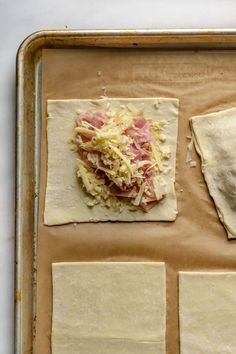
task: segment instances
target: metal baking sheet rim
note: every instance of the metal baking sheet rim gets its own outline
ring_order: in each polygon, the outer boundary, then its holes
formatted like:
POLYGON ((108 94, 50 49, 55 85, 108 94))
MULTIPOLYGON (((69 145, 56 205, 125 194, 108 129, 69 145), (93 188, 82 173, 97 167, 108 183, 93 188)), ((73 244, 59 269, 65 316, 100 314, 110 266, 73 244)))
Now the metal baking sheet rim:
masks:
POLYGON ((40 50, 45 47, 50 48, 75 48, 80 46, 121 47, 156 47, 162 49, 170 48, 179 49, 236 49, 236 29, 223 29, 185 30, 181 29, 153 30, 148 29, 144 30, 61 30, 39 31, 32 34, 25 39, 19 48, 17 55, 17 124, 16 135, 17 141, 16 162, 17 166, 16 185, 15 246, 15 333, 14 354, 34 353, 35 323, 36 319, 35 306, 36 273, 37 265, 37 229, 39 166, 40 118, 40 77, 41 73, 40 56, 40 50), (27 140, 32 140, 33 144, 30 155, 25 156, 27 140), (27 166, 28 158, 32 158, 29 171, 27 166), (30 128, 34 128, 34 134, 26 134, 30 128), (27 329, 27 342, 25 342, 25 333, 27 329))

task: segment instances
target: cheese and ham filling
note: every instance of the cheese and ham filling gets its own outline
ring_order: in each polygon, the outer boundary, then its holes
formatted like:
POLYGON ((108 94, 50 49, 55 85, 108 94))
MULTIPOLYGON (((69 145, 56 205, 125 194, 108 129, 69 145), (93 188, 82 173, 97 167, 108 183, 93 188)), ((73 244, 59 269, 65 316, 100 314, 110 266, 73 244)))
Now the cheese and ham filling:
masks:
POLYGON ((84 188, 91 197, 87 202, 88 206, 92 206, 99 203, 105 206, 121 209, 124 202, 129 204, 135 208, 139 207, 146 213, 165 197, 166 193, 164 180, 160 177, 164 170, 163 163, 167 166, 167 161, 170 157, 170 152, 161 145, 165 142, 164 128, 165 122, 155 122, 151 119, 145 117, 143 111, 136 110, 130 103, 127 107, 121 107, 119 111, 95 111, 79 112, 76 118, 75 141, 79 155, 77 176, 82 180, 84 188))

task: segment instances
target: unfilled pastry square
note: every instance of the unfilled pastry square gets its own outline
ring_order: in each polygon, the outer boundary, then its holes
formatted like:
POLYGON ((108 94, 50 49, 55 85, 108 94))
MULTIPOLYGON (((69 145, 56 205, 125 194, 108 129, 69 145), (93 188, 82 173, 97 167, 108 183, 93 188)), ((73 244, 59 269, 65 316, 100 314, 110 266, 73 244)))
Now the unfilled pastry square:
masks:
POLYGON ((83 100, 49 100, 47 104, 47 111, 48 115, 47 124, 47 144, 48 148, 47 171, 47 182, 45 202, 44 223, 50 225, 63 224, 73 222, 120 221, 174 221, 177 214, 177 205, 174 185, 178 121, 178 100, 173 98, 156 98, 117 99, 83 100), (163 180, 167 187, 167 196, 147 213, 141 210, 132 211, 125 205, 122 211, 104 207, 99 204, 89 207, 86 203, 88 196, 77 177, 78 153, 72 150, 72 145, 70 142, 74 135, 76 112, 93 110, 98 108, 106 110, 108 105, 113 110, 128 104, 132 104, 135 108, 144 110, 149 117, 156 121, 164 121, 167 123, 165 127, 166 142, 162 144, 169 147, 171 155, 169 162, 169 171, 163 176, 163 180))
POLYGON ((53 286, 53 308, 52 331, 52 354, 73 354, 77 353, 84 354, 161 354, 165 354, 166 301, 165 278, 165 268, 164 263, 150 262, 146 263, 126 262, 81 262, 79 263, 56 263, 52 264, 53 286))
POLYGON ((181 354, 221 354, 236 353, 236 295, 236 272, 179 272, 179 312, 180 334, 180 342, 181 354))

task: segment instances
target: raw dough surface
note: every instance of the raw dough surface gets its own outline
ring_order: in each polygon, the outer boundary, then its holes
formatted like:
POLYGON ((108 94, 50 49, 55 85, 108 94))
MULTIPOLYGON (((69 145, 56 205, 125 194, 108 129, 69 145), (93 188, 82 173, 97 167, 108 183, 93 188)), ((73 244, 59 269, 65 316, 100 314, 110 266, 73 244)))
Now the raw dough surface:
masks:
POLYGON ((56 263, 52 264, 53 284, 53 311, 52 334, 52 354, 73 354, 77 353, 84 354, 165 354, 166 302, 165 277, 165 263, 143 262, 81 262, 79 263, 56 263))
POLYGON ((177 211, 177 205, 174 187, 178 122, 178 100, 165 98, 146 98, 140 99, 118 99, 82 100, 49 100, 47 105, 48 119, 47 129, 48 151, 48 168, 44 220, 45 224, 52 225, 63 224, 73 222, 106 221, 172 221, 176 219, 177 211), (78 153, 71 150, 70 138, 72 138, 75 125, 75 116, 77 110, 86 111, 90 109, 96 110, 100 107, 106 109, 108 102, 110 103, 110 108, 113 109, 123 104, 131 103, 138 108, 144 108, 144 113, 156 121, 165 120, 168 122, 165 133, 167 139, 163 146, 169 146, 171 153, 171 158, 169 162, 171 169, 169 173, 164 178, 168 186, 168 194, 161 202, 147 213, 141 210, 131 211, 126 208, 120 213, 111 209, 105 208, 99 205, 92 207, 88 207, 85 202, 88 197, 84 191, 76 176, 76 170, 78 153), (156 102, 158 102, 158 109, 154 107, 156 102))
POLYGON ((196 116, 191 119, 192 127, 194 135, 194 139, 196 148, 201 157, 202 163, 202 170, 210 193, 215 203, 218 215, 226 230, 229 238, 236 238, 236 107, 218 112, 209 114, 202 116, 196 116))
POLYGON ((180 333, 180 340, 181 354, 232 354, 236 353, 236 284, 236 272, 179 272, 179 311, 180 333))

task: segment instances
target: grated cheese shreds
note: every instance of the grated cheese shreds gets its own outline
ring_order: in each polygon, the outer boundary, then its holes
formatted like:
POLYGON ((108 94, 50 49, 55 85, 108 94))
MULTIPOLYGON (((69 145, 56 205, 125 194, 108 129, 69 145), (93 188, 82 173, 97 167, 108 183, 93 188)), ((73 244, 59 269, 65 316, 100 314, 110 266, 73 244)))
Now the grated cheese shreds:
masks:
POLYGON ((161 159, 162 161, 161 155, 157 150, 155 147, 154 143, 151 143, 151 144, 153 155, 159 170, 161 172, 163 171, 163 167, 162 163, 161 159))
POLYGON ((156 176, 155 178, 154 176, 153 180, 154 190, 156 197, 158 200, 162 198, 162 193, 163 195, 162 191, 163 187, 161 187, 161 186, 156 176))
POLYGON ((109 188, 105 184, 105 182, 103 178, 99 178, 92 172, 90 167, 83 162, 84 161, 79 160, 78 167, 77 176, 82 179, 83 185, 86 190, 94 199, 92 200, 88 200, 87 203, 88 206, 93 206, 98 203, 100 203, 105 206, 113 207, 113 208, 121 210, 122 206, 120 202, 115 198, 111 195, 109 188))
POLYGON ((133 200, 133 205, 138 206, 140 204, 141 200, 142 197, 145 190, 146 185, 145 181, 141 186, 139 191, 134 201, 133 200))
POLYGON ((92 206, 98 203, 110 208, 121 209, 123 201, 124 202, 134 206, 139 206, 145 211, 149 210, 148 203, 151 202, 151 207, 165 196, 163 189, 160 189, 156 176, 164 172, 163 161, 168 158, 166 150, 160 146, 166 141, 166 137, 163 133, 164 123, 155 122, 144 116, 143 110, 137 110, 134 105, 130 104, 126 106, 122 105, 118 110, 110 110, 108 105, 106 111, 97 111, 79 112, 76 119, 75 136, 74 142, 77 146, 78 152, 80 156, 77 174, 83 185, 86 191, 93 199, 87 201, 88 206, 92 206))

